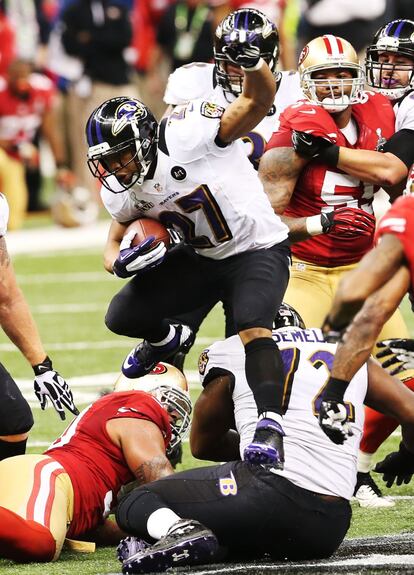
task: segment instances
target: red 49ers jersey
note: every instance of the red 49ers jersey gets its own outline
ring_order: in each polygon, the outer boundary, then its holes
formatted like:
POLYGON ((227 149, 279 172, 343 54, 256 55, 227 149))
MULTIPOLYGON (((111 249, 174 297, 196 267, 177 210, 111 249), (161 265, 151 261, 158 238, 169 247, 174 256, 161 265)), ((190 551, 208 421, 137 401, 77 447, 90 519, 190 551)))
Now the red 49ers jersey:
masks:
POLYGON ((109 420, 117 418, 133 418, 153 421, 160 429, 167 447, 171 437, 171 431, 168 415, 156 399, 147 393, 139 391, 109 393, 84 410, 79 415, 45 453, 60 463, 68 474, 71 480, 74 492, 74 514, 67 536, 74 537, 98 526, 109 513, 121 486, 133 480, 134 476, 127 465, 122 452, 111 440, 106 430, 106 425, 109 420))
POLYGON ((0 77, 0 139, 9 141, 16 145, 23 142, 31 142, 33 141, 37 131, 41 125, 44 112, 51 108, 56 91, 50 79, 44 75, 38 74, 31 74, 29 78, 30 89, 28 93, 27 99, 23 100, 16 97, 9 89, 5 78, 0 77))
POLYGON ((386 234, 396 235, 403 245, 406 260, 409 267, 411 278, 411 295, 413 295, 414 283, 414 196, 399 197, 392 206, 386 213, 380 221, 376 234, 376 242, 382 236, 386 234))
MULTIPOLYGON (((280 129, 271 137, 266 149, 277 147, 291 147, 291 130, 305 131, 325 138, 343 147, 371 150, 376 150, 378 145, 393 134, 395 118, 391 104, 383 95, 366 93, 366 103, 352 105, 352 116, 356 123, 358 132, 358 138, 355 145, 351 145, 336 125, 331 115, 321 107, 302 101, 287 108, 280 117, 280 129)), ((289 204, 283 215, 297 218, 310 216, 347 206, 362 209, 373 214, 372 204, 375 187, 347 174, 335 167, 330 167, 315 158, 304 168, 297 182, 289 204)), ((373 237, 367 236, 344 237, 333 232, 327 234, 319 235, 293 245, 292 252, 297 258, 326 267, 332 267, 351 264, 358 261, 372 246, 373 237)))

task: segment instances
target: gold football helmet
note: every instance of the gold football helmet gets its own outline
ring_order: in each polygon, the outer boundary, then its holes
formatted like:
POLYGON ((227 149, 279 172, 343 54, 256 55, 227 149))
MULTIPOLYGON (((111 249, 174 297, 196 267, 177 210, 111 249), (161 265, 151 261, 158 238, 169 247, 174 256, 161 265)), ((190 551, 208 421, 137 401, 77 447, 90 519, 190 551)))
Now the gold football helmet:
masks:
POLYGON ((339 37, 331 35, 326 35, 315 38, 304 47, 299 58, 298 67, 300 75, 302 89, 305 95, 312 103, 323 106, 329 112, 339 112, 344 110, 350 105, 363 102, 364 72, 359 62, 356 52, 349 42, 339 37), (351 72, 352 78, 314 78, 319 72, 323 72, 333 70, 340 72, 345 70, 351 72))
POLYGON ((133 379, 128 378, 121 374, 117 379, 114 386, 114 391, 118 392, 123 391, 130 391, 134 390, 147 392, 154 396, 169 414, 171 419, 172 437, 167 449, 167 455, 173 451, 174 449, 188 434, 190 426, 190 417, 192 410, 192 405, 189 393, 187 380, 183 373, 173 366, 166 363, 159 362, 151 372, 141 378, 133 379))

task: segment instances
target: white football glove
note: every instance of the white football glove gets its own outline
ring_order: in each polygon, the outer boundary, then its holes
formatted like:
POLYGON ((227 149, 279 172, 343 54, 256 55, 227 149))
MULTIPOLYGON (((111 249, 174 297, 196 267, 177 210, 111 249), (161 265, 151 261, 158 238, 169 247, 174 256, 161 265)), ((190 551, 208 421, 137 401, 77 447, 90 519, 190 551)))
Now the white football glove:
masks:
POLYGON ((75 415, 79 415, 79 411, 75 406, 71 390, 65 380, 52 367, 52 362, 48 356, 42 363, 32 366, 35 374, 34 391, 36 396, 40 403, 41 410, 45 410, 49 400, 50 401, 62 420, 66 419, 64 408, 70 411, 75 415))
POLYGON ((343 444, 345 440, 353 434, 348 422, 348 415, 346 407, 344 404, 336 401, 322 401, 319 411, 319 416, 318 420, 321 428, 328 437, 336 444, 343 444))

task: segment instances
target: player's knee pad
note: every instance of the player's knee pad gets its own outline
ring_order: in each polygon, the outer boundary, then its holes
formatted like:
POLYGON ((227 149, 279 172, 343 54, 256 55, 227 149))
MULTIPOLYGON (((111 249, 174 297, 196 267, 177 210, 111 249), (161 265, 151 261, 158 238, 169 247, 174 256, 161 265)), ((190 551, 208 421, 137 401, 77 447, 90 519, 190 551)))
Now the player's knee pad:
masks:
POLYGON ((1 363, 0 365, 0 436, 16 435, 29 432, 34 423, 31 409, 14 380, 1 363))
POLYGON ((148 517, 155 511, 161 507, 165 507, 165 503, 160 505, 158 496, 147 489, 143 486, 130 492, 121 499, 116 509, 116 520, 119 527, 123 530, 134 535, 143 536, 147 533, 146 528, 148 517))

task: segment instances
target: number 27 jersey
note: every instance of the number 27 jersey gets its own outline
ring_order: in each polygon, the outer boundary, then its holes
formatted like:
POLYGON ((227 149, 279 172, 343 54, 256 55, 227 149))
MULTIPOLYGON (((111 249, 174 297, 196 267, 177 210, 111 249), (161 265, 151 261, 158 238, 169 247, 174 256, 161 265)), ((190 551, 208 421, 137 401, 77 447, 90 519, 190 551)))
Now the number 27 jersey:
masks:
MULTIPOLYGON (((143 216, 158 219, 166 226, 180 229, 184 233, 186 241, 201 255, 214 259, 222 259, 246 251, 268 248, 286 239, 288 234, 287 227, 274 212, 255 170, 249 161, 240 140, 223 147, 217 144, 216 137, 220 127, 220 120, 224 110, 217 104, 201 100, 196 100, 186 105, 177 107, 167 119, 162 122, 160 127, 157 166, 152 179, 144 181, 142 186, 135 185, 127 191, 115 194, 103 188, 101 192, 103 203, 114 219, 123 223, 143 216)), ((116 187, 117 183, 115 177, 110 186, 116 187)))

